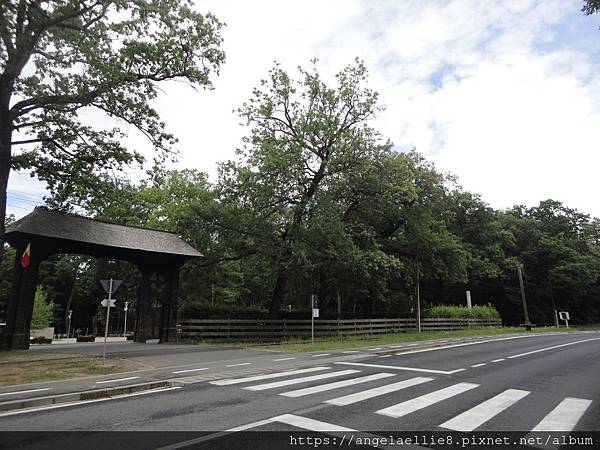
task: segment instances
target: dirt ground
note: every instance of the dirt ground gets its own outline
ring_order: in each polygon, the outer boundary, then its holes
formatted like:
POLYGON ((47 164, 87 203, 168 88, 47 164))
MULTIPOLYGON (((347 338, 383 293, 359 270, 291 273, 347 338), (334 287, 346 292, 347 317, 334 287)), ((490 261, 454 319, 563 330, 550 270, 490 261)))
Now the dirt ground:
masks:
POLYGON ((0 352, 0 386, 69 379, 139 370, 145 368, 142 364, 119 358, 106 358, 105 365, 101 357, 86 355, 58 353, 30 353, 26 351, 11 351, 9 352, 0 352))

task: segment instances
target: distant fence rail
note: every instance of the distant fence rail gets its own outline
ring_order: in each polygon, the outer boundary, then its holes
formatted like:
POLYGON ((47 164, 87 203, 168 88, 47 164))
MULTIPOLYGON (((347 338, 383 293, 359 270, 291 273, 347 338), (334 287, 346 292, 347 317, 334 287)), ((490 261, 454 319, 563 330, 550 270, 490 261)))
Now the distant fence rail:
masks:
MULTIPOLYGON (((305 319, 301 320, 219 319, 187 319, 180 321, 178 327, 180 339, 259 340, 278 340, 295 337, 311 337, 311 321, 305 319)), ((416 319, 384 319, 355 319, 326 320, 316 319, 314 325, 314 337, 354 335, 374 335, 416 330, 416 319)), ((421 319, 421 329, 426 331, 433 330, 441 331, 480 327, 501 327, 501 320, 464 319, 446 318, 421 319)))

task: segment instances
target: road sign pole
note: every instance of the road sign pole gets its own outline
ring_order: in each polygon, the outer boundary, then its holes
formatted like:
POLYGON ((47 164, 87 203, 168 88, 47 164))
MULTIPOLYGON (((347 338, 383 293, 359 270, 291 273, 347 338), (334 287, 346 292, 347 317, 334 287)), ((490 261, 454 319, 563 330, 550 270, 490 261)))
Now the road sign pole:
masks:
POLYGON ((111 298, 112 293, 113 281, 112 277, 109 281, 108 300, 106 317, 105 334, 104 340, 103 359, 103 364, 105 364, 106 347, 109 323, 110 311, 112 296, 111 298))

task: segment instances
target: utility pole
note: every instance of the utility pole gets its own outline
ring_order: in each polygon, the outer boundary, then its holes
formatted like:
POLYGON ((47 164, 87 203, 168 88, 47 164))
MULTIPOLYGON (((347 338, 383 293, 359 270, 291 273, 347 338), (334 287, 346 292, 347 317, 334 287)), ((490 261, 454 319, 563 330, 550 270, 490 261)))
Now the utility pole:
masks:
POLYGON ((416 291, 417 313, 417 330, 420 334, 421 330, 421 315, 420 292, 420 287, 419 270, 418 247, 417 245, 417 249, 415 257, 415 268, 416 276, 415 274, 416 286, 416 291))
POLYGON ((518 265, 518 276, 523 307, 524 313, 524 318, 525 320, 523 325, 527 331, 531 331, 532 325, 529 318, 526 300, 523 281, 521 265, 518 265))

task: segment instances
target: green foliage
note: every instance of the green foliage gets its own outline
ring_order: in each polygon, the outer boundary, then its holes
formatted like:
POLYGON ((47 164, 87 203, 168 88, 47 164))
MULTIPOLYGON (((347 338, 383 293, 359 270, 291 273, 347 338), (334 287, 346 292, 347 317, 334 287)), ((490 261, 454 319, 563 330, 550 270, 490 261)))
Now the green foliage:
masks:
POLYGON ((445 305, 435 305, 423 311, 423 317, 428 318, 446 318, 469 319, 498 320, 500 319, 500 315, 494 306, 480 306, 476 305, 471 308, 465 306, 445 305))
MULTIPOLYGON (((81 201, 100 193, 106 172, 114 176, 122 169, 144 163, 141 153, 124 145, 125 138, 132 133, 148 138, 156 152, 155 161, 159 164, 173 158, 176 138, 168 132, 152 104, 160 91, 160 83, 169 80, 183 81, 197 87, 212 88, 211 76, 217 73, 224 60, 220 31, 223 25, 215 16, 194 11, 192 0, 160 0, 72 1, 52 0, 41 2, 8 0, 0 2, 0 109, 2 116, 0 123, 0 184, 5 187, 0 191, 4 206, 9 170, 26 170, 46 182, 54 197, 53 206, 69 207, 66 200, 81 201)), ((4 242, 4 228, 0 226, 0 260, 4 242)), ((0 209, 0 222, 4 223, 5 207, 0 209)))
POLYGON ((48 295, 39 285, 35 293, 33 310, 31 324, 31 330, 40 330, 48 327, 53 319, 54 311, 54 305, 52 301, 48 302, 48 295))
POLYGON ((268 314, 265 309, 255 305, 221 304, 223 303, 212 304, 207 302, 197 301, 189 301, 179 309, 179 318, 184 319, 250 319, 263 318, 268 314))

